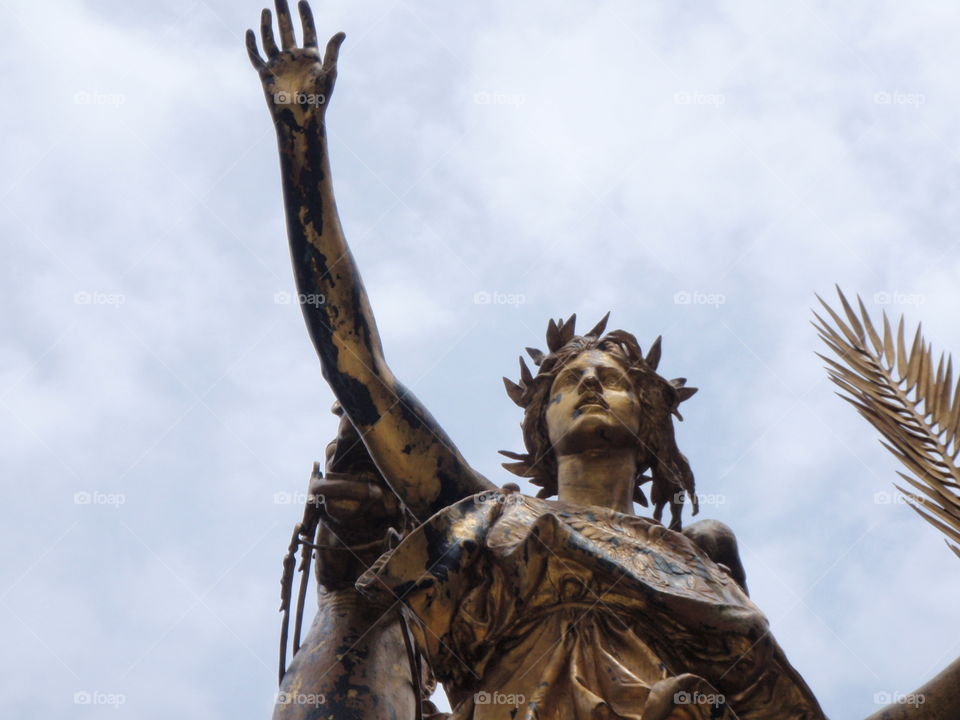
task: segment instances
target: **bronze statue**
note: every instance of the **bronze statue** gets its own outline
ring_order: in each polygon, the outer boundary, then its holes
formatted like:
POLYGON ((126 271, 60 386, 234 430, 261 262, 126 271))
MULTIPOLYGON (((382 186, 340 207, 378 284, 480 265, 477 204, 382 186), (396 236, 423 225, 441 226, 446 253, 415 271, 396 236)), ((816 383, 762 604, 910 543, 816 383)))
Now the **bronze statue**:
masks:
POLYGON ((284 669, 285 644, 281 651, 282 694, 274 718, 420 718, 438 714, 426 700, 435 678, 442 682, 453 708, 452 718, 677 720, 681 718, 811 720, 825 717, 814 697, 770 633, 767 619, 749 597, 732 530, 712 520, 682 527, 681 512, 688 497, 696 514, 693 472, 674 440, 672 417, 682 418, 677 407, 695 392, 683 379, 666 380, 656 372, 661 350, 659 337, 644 354, 636 338, 623 330, 606 331, 607 317, 580 336, 573 318, 548 324, 546 351, 529 349, 536 372, 521 361, 519 382, 506 381, 508 395, 523 408, 524 453, 509 453, 506 467, 540 487, 537 497, 524 496, 513 483, 500 488, 471 468, 434 418, 394 375, 386 362, 370 303, 338 218, 324 126, 344 33, 333 35, 321 56, 310 6, 299 2, 304 43, 297 46, 287 0, 276 0, 280 45, 276 43, 269 9, 261 17, 262 57, 253 31, 247 31, 247 50, 262 83, 278 136, 288 235, 298 293, 324 300, 300 305, 325 377, 343 411, 340 432, 328 459, 326 478, 315 472, 311 484, 312 503, 295 533, 286 564, 283 611, 289 619, 294 552, 301 545, 304 579, 314 553, 318 562, 320 612, 300 648, 299 627, 305 585, 300 587, 292 666, 284 669), (654 518, 636 516, 633 502, 647 505, 644 484, 649 483, 654 518), (669 506, 668 527, 659 521, 669 506))

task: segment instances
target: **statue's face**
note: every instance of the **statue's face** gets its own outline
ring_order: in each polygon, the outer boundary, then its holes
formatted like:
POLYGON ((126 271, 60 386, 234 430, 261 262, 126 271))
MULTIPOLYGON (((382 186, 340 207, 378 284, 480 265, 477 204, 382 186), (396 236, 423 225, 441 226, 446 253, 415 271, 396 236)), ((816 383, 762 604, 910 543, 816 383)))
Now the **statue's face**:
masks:
POLYGON ((613 447, 638 447, 641 421, 641 405, 630 378, 626 375, 622 361, 607 351, 586 350, 564 366, 554 379, 546 412, 546 419, 549 438, 556 453, 562 455, 613 447))

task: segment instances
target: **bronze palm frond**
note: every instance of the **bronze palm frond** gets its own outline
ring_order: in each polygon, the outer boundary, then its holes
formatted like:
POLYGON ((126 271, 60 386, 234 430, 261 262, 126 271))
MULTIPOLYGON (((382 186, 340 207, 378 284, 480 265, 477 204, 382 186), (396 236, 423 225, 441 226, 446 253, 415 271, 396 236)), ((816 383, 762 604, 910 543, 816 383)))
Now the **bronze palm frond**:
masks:
POLYGON ((904 319, 901 314, 895 336, 885 311, 883 315, 883 338, 878 334, 861 299, 857 297, 860 319, 837 286, 846 322, 817 295, 836 327, 832 327, 814 311, 818 324, 812 322, 822 339, 842 359, 843 365, 817 353, 826 363, 830 377, 846 394, 836 393, 855 407, 886 439, 881 443, 896 456, 911 473, 896 473, 922 495, 907 491, 895 484, 915 511, 946 535, 948 547, 960 557, 960 470, 956 462, 960 449, 960 380, 954 387, 951 357, 942 352, 936 365, 931 345, 924 340, 918 323, 909 352, 904 340, 904 319))

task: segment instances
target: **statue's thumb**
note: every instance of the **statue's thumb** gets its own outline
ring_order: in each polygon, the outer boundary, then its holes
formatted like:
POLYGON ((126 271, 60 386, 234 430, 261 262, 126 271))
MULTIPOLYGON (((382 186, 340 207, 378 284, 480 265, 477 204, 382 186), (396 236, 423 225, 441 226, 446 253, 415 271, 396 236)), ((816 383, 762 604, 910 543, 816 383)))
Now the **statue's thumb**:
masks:
POLYGON ((326 46, 323 63, 323 69, 328 70, 334 67, 337 63, 340 47, 346 37, 345 33, 341 31, 331 37, 326 46))

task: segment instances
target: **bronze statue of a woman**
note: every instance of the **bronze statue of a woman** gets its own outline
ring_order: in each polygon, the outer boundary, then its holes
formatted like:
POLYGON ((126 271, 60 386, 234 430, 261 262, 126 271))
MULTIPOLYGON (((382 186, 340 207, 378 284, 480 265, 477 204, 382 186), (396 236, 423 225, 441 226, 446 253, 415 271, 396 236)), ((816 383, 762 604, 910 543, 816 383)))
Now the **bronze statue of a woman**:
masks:
MULTIPOLYGON (((515 485, 502 490, 471 468, 428 411, 394 376, 385 359, 373 313, 336 211, 324 119, 335 82, 342 32, 332 37, 321 57, 310 7, 299 2, 304 42, 298 47, 286 0, 276 0, 280 45, 276 45, 270 10, 262 11, 262 58, 252 30, 246 35, 250 58, 260 76, 278 136, 289 243, 298 293, 324 300, 300 305, 325 378, 380 476, 414 521, 401 540, 366 567, 343 568, 342 583, 327 575, 317 622, 284 681, 286 690, 318 698, 308 709, 291 703, 278 704, 277 717, 411 719, 425 712, 408 688, 429 678, 405 663, 404 644, 409 642, 447 692, 456 720, 736 718, 810 720, 824 718, 817 701, 770 634, 766 618, 749 597, 731 533, 718 523, 696 524, 682 532, 680 515, 685 497, 695 501, 692 472, 674 442, 672 416, 695 389, 657 375, 659 340, 644 355, 635 337, 621 330, 606 332, 606 320, 579 336, 573 319, 548 325, 546 352, 531 350, 536 373, 522 363, 519 383, 507 382, 508 395, 524 409, 525 454, 512 453, 509 468, 542 488, 536 498, 520 494, 515 485), (639 486, 650 481, 654 519, 636 516, 632 504, 647 502, 639 486), (670 506, 669 527, 660 522, 662 510, 670 506)), ((337 528, 336 507, 354 502, 353 518, 339 526, 344 533, 384 522, 357 510, 359 497, 381 497, 341 478, 316 487, 325 496, 330 527, 337 528)))

